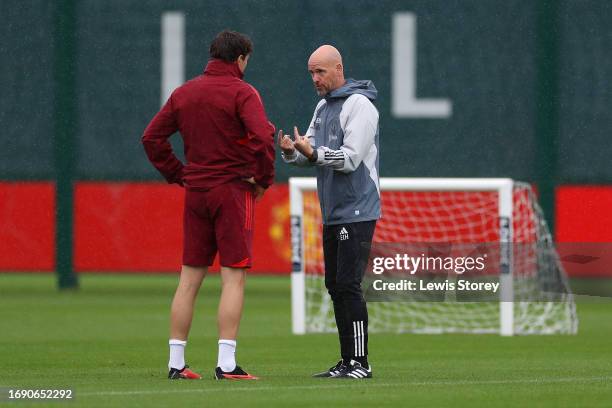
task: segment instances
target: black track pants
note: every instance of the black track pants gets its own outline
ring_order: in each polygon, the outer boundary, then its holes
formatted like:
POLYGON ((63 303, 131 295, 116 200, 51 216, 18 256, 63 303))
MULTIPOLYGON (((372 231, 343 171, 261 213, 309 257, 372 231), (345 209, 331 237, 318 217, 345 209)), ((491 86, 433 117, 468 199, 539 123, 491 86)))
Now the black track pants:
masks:
POLYGON ((335 225, 324 225, 323 232, 323 241, 325 272, 325 284, 333 302, 336 322, 338 328, 342 359, 346 361, 351 359, 364 360, 368 354, 368 314, 366 304, 361 291, 361 284, 367 263, 372 239, 377 221, 360 222, 335 225))

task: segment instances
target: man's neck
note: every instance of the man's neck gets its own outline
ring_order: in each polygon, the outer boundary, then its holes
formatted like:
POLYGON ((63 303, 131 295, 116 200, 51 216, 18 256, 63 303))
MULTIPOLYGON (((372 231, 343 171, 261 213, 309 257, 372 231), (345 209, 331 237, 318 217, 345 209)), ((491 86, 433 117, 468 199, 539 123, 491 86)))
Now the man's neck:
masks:
POLYGON ((330 90, 327 94, 328 95, 334 91, 341 88, 342 87, 346 84, 346 80, 343 78, 339 83, 339 85, 330 90))

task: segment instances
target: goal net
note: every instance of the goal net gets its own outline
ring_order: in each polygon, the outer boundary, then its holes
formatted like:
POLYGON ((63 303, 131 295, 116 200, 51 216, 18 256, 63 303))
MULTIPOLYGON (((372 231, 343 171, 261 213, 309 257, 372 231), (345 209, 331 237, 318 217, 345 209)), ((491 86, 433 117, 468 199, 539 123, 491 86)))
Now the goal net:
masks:
MULTIPOLYGON (((499 299, 495 301, 466 302, 448 298, 443 301, 384 301, 368 302, 369 330, 373 332, 462 333, 539 334, 576 333, 578 324, 573 298, 547 226, 530 185, 508 179, 483 179, 381 178, 382 218, 377 224, 373 243, 419 243, 478 244, 499 245, 499 299)), ((324 268, 322 246, 322 221, 314 178, 291 178, 290 185, 292 228, 292 307, 293 333, 336 332, 332 303, 324 284, 324 268)))

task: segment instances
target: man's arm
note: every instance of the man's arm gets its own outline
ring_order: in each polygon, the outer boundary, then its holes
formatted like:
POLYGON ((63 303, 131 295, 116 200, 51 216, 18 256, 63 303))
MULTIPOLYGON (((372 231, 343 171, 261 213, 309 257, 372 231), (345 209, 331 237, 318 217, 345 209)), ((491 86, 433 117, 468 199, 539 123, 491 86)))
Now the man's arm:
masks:
POLYGON ((315 165, 329 167, 345 173, 349 173, 357 169, 370 150, 374 142, 378 125, 378 112, 372 103, 364 95, 351 96, 345 103, 340 114, 340 120, 344 133, 343 145, 336 151, 325 146, 319 146, 314 150, 301 141, 294 144, 296 148, 311 162, 315 165))
POLYGON ((238 105, 238 109, 240 117, 246 129, 249 145, 255 150, 256 162, 256 173, 254 177, 255 182, 260 186, 267 189, 274 181, 274 161, 275 157, 274 142, 274 126, 268 121, 263 104, 258 92, 254 88, 249 85, 248 89, 239 96, 238 105))
POLYGON ((164 177, 170 183, 176 183, 182 186, 183 163, 176 157, 168 140, 168 138, 178 130, 178 126, 173 107, 173 97, 171 96, 162 108, 151 121, 145 130, 141 140, 146 153, 149 159, 154 166, 164 177))

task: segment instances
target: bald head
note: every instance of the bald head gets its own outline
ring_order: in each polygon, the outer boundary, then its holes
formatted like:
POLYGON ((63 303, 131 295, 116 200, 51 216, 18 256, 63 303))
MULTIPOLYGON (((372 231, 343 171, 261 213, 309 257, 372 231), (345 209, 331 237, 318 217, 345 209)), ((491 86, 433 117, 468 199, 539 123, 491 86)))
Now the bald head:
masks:
POLYGON ((330 45, 322 45, 313 52, 310 57, 308 64, 316 62, 326 64, 331 64, 333 65, 338 64, 342 65, 342 58, 340 52, 334 47, 330 45))
POLYGON ((319 96, 324 96, 331 91, 340 87, 345 83, 343 71, 342 58, 340 52, 334 47, 330 45, 322 45, 312 53, 308 61, 308 70, 311 75, 314 85, 319 96))

